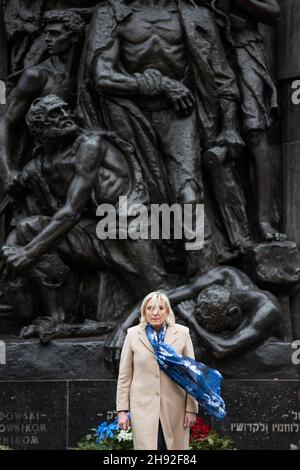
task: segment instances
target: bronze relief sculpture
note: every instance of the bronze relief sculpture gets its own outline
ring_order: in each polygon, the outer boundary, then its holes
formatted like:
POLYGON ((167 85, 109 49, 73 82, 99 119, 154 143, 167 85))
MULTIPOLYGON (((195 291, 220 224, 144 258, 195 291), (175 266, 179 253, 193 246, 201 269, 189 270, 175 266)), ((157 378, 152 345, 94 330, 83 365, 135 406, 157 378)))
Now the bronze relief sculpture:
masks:
POLYGON ((23 338, 38 337, 45 343, 55 338, 101 335, 106 341, 106 361, 112 365, 117 363, 126 328, 137 321, 137 304, 148 291, 162 289, 167 291, 181 321, 188 324, 202 347, 218 359, 240 355, 270 339, 284 341, 287 315, 276 297, 282 287, 287 296, 300 280, 299 255, 296 246, 272 220, 274 175, 269 131, 278 108, 276 79, 270 70, 260 24, 275 27, 281 16, 277 0, 184 0, 32 1, 10 0, 5 3, 2 19, 6 29, 6 65, 7 101, 0 118, 0 165, 4 191, 1 209, 3 232, 1 259, 1 329, 12 323, 23 338), (201 250, 185 250, 185 241, 110 239, 101 241, 96 234, 96 210, 101 203, 116 206, 121 195, 138 205, 165 204, 191 205, 194 215, 198 204, 204 204, 204 244, 201 250), (117 319, 103 311, 99 317, 99 297, 94 304, 94 313, 87 315, 82 287, 88 275, 96 292, 101 284, 101 301, 108 301, 107 272, 116 290, 122 284, 120 314, 117 319))

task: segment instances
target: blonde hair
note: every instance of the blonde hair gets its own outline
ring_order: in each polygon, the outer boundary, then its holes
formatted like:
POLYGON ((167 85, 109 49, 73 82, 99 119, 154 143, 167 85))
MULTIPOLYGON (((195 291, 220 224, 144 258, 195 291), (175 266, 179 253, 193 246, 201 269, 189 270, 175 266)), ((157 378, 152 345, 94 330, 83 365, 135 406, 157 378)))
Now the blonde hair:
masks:
POLYGON ((148 294, 144 299, 142 303, 141 308, 140 325, 145 328, 147 324, 146 316, 145 313, 147 304, 149 300, 152 300, 156 308, 159 310, 159 303, 158 303, 160 299, 164 301, 167 311, 167 313, 165 321, 168 326, 173 326, 175 323, 175 316, 170 304, 170 302, 166 294, 161 291, 156 291, 148 294))

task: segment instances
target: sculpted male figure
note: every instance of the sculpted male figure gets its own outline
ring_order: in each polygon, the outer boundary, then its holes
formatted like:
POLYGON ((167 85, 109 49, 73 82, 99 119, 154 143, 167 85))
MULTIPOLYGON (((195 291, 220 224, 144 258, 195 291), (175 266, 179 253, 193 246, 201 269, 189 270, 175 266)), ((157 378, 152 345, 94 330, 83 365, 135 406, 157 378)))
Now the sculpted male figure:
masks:
MULTIPOLYGON (((128 204, 136 202, 147 202, 142 180, 133 180, 134 176, 130 170, 131 152, 115 135, 99 131, 81 129, 75 123, 65 102, 55 95, 50 95, 34 101, 27 115, 26 120, 31 133, 37 140, 38 146, 35 151, 36 158, 27 164, 23 170, 20 181, 24 194, 23 198, 25 217, 21 217, 15 222, 15 226, 2 250, 1 270, 3 280, 14 283, 18 277, 29 281, 33 286, 30 291, 38 293, 46 316, 61 323, 69 317, 64 301, 68 300, 71 304, 74 287, 69 291, 65 286, 68 277, 74 268, 80 271, 88 270, 101 271, 111 270, 125 282, 130 295, 134 298, 139 298, 140 293, 161 284, 167 286, 166 275, 155 245, 149 240, 98 240, 96 233, 96 210, 98 205, 105 202, 115 204, 120 196, 127 196, 128 204)), ((39 330, 34 325, 23 332, 25 336, 31 336, 39 330)), ((19 300, 16 308, 22 311, 23 306, 19 300)))
POLYGON ((80 15, 70 11, 58 11, 54 10, 44 14, 44 32, 50 58, 36 66, 26 69, 23 73, 16 87, 9 95, 5 112, 0 121, 0 167, 5 190, 13 195, 16 188, 19 174, 16 170, 19 162, 14 159, 13 147, 16 143, 14 139, 18 128, 22 123, 33 100, 41 96, 53 93, 69 101, 74 91, 74 76, 72 68, 76 51, 76 45, 84 31, 85 24, 80 15))
POLYGON ((88 118, 88 110, 93 108, 95 112, 93 119, 103 120, 105 125, 118 131, 122 137, 135 145, 150 193, 153 202, 175 202, 196 204, 204 201, 201 166, 200 141, 202 134, 203 144, 212 145, 216 143, 229 147, 231 151, 242 144, 235 127, 235 102, 238 92, 233 73, 227 63, 213 15, 207 8, 200 7, 188 0, 134 0, 125 2, 111 1, 97 8, 91 25, 87 49, 87 68, 101 99, 105 104, 105 112, 100 116, 95 106, 95 101, 82 92, 82 106, 84 115, 88 118), (171 196, 168 192, 168 180, 170 184, 171 196))
POLYGON ((45 43, 42 25, 43 15, 45 11, 54 10, 66 10, 72 8, 72 12, 77 12, 87 20, 92 15, 93 7, 99 0, 5 0, 4 19, 6 38, 9 43, 9 47, 11 52, 11 57, 9 63, 9 73, 15 73, 41 62, 41 57, 44 57, 47 47, 45 43))
POLYGON ((233 15, 231 16, 232 32, 235 46, 237 63, 237 73, 242 99, 242 125, 245 139, 253 159, 253 163, 258 206, 258 213, 257 220, 259 237, 261 241, 286 240, 286 235, 281 233, 271 225, 271 218, 273 187, 273 174, 272 151, 268 141, 267 132, 271 125, 278 108, 276 87, 270 73, 264 49, 263 38, 258 29, 258 23, 263 23, 271 26, 275 26, 280 15, 280 8, 278 0, 215 0, 214 3, 233 15))
MULTIPOLYGON (((236 355, 252 346, 260 344, 272 335, 282 335, 281 308, 276 298, 268 292, 260 290, 244 273, 232 267, 222 266, 211 270, 205 274, 196 278, 190 283, 166 292, 177 315, 186 322, 195 334, 200 344, 217 358, 222 359, 236 355)), ((130 313, 125 321, 120 327, 112 341, 107 343, 106 350, 106 359, 112 366, 116 366, 120 357, 120 353, 127 329, 135 324, 139 318, 141 304, 138 304, 130 313)))

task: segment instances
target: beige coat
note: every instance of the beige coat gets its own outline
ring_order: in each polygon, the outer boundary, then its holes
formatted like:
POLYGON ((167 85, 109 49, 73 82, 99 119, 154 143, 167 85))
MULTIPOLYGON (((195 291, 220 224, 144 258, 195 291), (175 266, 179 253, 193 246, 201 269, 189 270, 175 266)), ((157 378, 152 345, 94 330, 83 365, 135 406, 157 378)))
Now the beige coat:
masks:
MULTIPOLYGON (((130 410, 134 445, 134 450, 157 450, 158 423, 160 418, 166 444, 168 450, 187 450, 189 446, 189 429, 184 427, 184 417, 186 411, 195 413, 199 412, 197 402, 163 372, 159 367, 152 346, 148 339, 145 329, 139 325, 128 329, 121 356, 117 390, 117 411, 130 410)), ((194 351, 188 328, 178 324, 168 326, 165 338, 165 342, 171 345, 179 353, 194 358, 194 351)))

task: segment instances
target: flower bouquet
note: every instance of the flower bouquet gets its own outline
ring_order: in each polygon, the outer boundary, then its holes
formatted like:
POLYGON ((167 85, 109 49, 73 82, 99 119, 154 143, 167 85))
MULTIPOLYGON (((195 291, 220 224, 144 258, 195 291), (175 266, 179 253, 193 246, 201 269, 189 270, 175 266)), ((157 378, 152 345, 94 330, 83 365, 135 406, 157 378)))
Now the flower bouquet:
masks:
MULTIPOLYGON (((79 442, 78 447, 79 450, 133 450, 133 442, 132 431, 130 427, 127 431, 123 430, 120 430, 118 424, 118 418, 113 416, 111 413, 108 413, 107 419, 99 425, 97 429, 93 429, 91 433, 86 436, 79 442)), ((130 413, 129 416, 130 419, 130 413)))
POLYGON ((205 423, 201 417, 197 417, 195 425, 191 428, 190 439, 190 449, 195 450, 232 450, 232 441, 227 437, 222 437, 217 433, 211 430, 210 426, 206 423, 205 423))
MULTIPOLYGON (((101 423, 98 428, 93 430, 79 442, 77 449, 80 450, 133 450, 133 437, 131 427, 126 431, 118 429, 118 419, 115 415, 115 413, 109 412, 106 420, 101 423)), ((190 450, 232 450, 232 442, 229 438, 220 436, 219 434, 211 430, 210 426, 200 417, 197 417, 195 425, 191 428, 190 439, 190 450)))
POLYGON ((126 450, 133 449, 133 439, 131 427, 127 430, 120 430, 118 424, 118 418, 116 418, 110 422, 105 420, 97 429, 97 442, 100 447, 104 450, 110 450, 119 449, 126 450))

